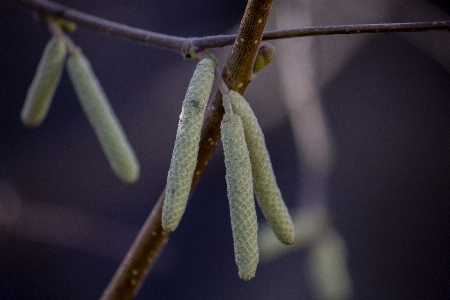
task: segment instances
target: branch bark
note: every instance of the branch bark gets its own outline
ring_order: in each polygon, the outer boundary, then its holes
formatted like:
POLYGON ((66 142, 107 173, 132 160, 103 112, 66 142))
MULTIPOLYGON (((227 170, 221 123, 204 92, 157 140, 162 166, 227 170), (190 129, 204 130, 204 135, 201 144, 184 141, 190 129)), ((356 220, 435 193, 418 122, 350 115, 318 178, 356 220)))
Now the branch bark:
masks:
MULTIPOLYGON (((221 35, 202 37, 186 38, 167 35, 136 28, 104 19, 75 10, 47 0, 11 0, 17 4, 40 14, 63 18, 76 23, 81 26, 110 35, 126 39, 175 52, 181 53, 186 56, 186 51, 190 45, 198 46, 206 49, 222 47, 232 45, 236 39, 236 35, 221 35)), ((329 26, 317 26, 305 28, 270 31, 264 33, 262 40, 272 40, 310 36, 325 35, 348 34, 382 33, 405 32, 438 31, 450 31, 450 20, 444 21, 422 22, 396 23, 372 24, 343 25, 329 26)))
MULTIPOLYGON (((162 205, 164 198, 164 190, 114 276, 102 295, 101 299, 105 300, 120 299, 132 299, 137 289, 141 285, 158 254, 162 250, 168 239, 170 234, 162 229, 161 222, 162 205)), ((223 77, 229 88, 237 90, 243 93, 251 79, 254 58, 257 51, 271 6, 272 0, 249 0, 240 27, 235 44, 222 73, 223 77)), ((194 174, 191 190, 191 195, 220 138, 220 124, 224 111, 222 104, 221 93, 217 91, 207 107, 204 126, 201 139, 197 165, 194 174)))
POLYGON ((14 3, 32 10, 39 14, 61 18, 74 22, 81 26, 110 35, 125 38, 137 42, 157 47, 176 52, 181 52, 184 44, 187 40, 186 38, 176 37, 144 30, 115 22, 84 13, 57 3, 45 0, 13 0, 14 3))

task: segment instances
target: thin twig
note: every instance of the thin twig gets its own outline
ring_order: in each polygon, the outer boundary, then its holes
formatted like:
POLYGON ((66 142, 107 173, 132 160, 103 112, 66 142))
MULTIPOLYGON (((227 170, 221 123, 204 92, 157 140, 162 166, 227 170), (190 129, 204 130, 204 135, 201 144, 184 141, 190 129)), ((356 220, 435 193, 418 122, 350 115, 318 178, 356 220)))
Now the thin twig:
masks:
POLYGON ((64 40, 65 43, 68 51, 69 53, 73 53, 76 49, 77 48, 76 46, 70 37, 64 33, 60 26, 58 25, 56 21, 52 20, 51 19, 48 23, 50 31, 51 31, 53 35, 58 37, 64 40))
POLYGON ((281 30, 266 32, 263 37, 263 40, 272 40, 289 38, 309 36, 326 35, 347 34, 379 33, 410 32, 435 31, 450 31, 450 20, 445 21, 421 22, 394 23, 372 24, 342 25, 328 26, 317 26, 299 29, 293 29, 281 30))
MULTIPOLYGON (((327 35, 348 34, 386 33, 403 32, 443 31, 450 31, 450 20, 444 21, 422 22, 393 23, 373 24, 340 25, 326 26, 317 26, 295 29, 289 29, 264 32, 262 39, 263 41, 293 38, 311 36, 327 35)), ((205 48, 216 48, 230 45, 235 39, 235 35, 218 35, 214 36, 211 36, 195 38, 190 39, 191 44, 205 48)))
MULTIPOLYGON (((78 11, 47 0, 13 0, 13 2, 41 14, 63 18, 76 23, 81 26, 107 34, 118 37, 180 53, 185 54, 190 45, 196 45, 205 49, 223 47, 232 45, 236 39, 236 35, 220 35, 203 37, 187 38, 166 35, 133 27, 107 20, 78 11)), ((395 23, 373 24, 341 25, 331 26, 319 26, 297 29, 291 29, 265 32, 263 36, 262 40, 272 40, 301 37, 323 35, 350 34, 377 33, 410 32, 433 31, 450 31, 450 20, 444 21, 422 22, 395 23)))
MULTIPOLYGON (((161 222, 162 205, 164 198, 164 190, 148 218, 113 278, 104 292, 101 299, 131 299, 158 255, 167 241, 170 234, 162 229, 161 222)), ((224 78, 229 87, 239 86, 242 94, 249 82, 248 78, 252 71, 253 63, 270 9, 272 0, 249 0, 239 31, 237 40, 246 42, 237 42, 226 64, 222 74, 227 74, 224 78)), ((205 117, 205 123, 202 134, 196 169, 194 173, 191 189, 192 193, 204 169, 220 139, 220 124, 224 111, 221 102, 221 95, 219 91, 209 103, 205 117)))
POLYGON ((12 0, 17 4, 25 7, 45 16, 52 16, 62 18, 76 23, 81 26, 110 35, 128 39, 137 42, 157 47, 176 52, 182 52, 184 44, 186 43, 188 39, 153 32, 144 30, 108 20, 84 13, 57 3, 45 0, 12 0))
POLYGON ((215 79, 221 93, 225 113, 229 114, 233 114, 233 111, 229 94, 229 90, 218 68, 215 68, 214 71, 215 79))

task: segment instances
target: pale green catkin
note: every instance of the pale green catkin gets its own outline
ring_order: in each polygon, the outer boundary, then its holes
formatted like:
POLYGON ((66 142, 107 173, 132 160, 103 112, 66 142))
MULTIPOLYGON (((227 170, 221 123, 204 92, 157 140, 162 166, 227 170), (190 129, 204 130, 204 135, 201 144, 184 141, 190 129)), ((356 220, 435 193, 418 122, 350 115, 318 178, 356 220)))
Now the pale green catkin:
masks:
POLYGON ((266 147, 264 136, 256 118, 250 106, 244 98, 237 92, 231 90, 229 93, 234 113, 240 116, 244 125, 245 136, 252 166, 253 182, 256 197, 263 213, 277 237, 283 244, 293 244, 295 236, 293 223, 286 206, 282 198, 281 193, 277 185, 269 154, 266 147))
POLYGON ((37 70, 27 94, 25 102, 21 112, 21 119, 24 125, 31 127, 36 127, 40 125, 45 118, 47 114, 62 73, 64 61, 67 52, 65 42, 60 38, 53 37, 47 44, 42 57, 39 63, 37 70))
POLYGON ((84 111, 94 130, 111 167, 119 178, 128 183, 134 182, 138 179, 140 171, 140 167, 134 152, 126 137, 126 136, 100 84, 93 71, 89 62, 80 49, 78 49, 67 59, 67 66, 68 72, 76 93, 84 111))
POLYGON ((252 173, 248 150, 245 141, 244 130, 241 118, 237 115, 225 114, 221 124, 221 133, 225 157, 226 171, 227 190, 229 202, 234 244, 235 259, 239 270, 239 277, 244 280, 248 280, 254 277, 259 259, 259 253, 257 241, 257 233, 258 227, 254 201, 252 181, 252 173))
POLYGON ((162 213, 162 226, 165 231, 174 231, 177 227, 185 210, 190 191, 198 154, 200 137, 206 106, 210 95, 214 79, 214 63, 210 58, 205 58, 198 63, 190 82, 182 107, 170 166, 167 179, 167 183, 162 213))
POLYGON ((329 229, 328 232, 324 232, 322 236, 318 238, 311 248, 308 258, 308 263, 311 273, 311 280, 316 293, 317 299, 331 300, 338 299, 350 299, 353 291, 352 283, 348 268, 347 259, 347 251, 345 241, 338 232, 333 229, 329 229))

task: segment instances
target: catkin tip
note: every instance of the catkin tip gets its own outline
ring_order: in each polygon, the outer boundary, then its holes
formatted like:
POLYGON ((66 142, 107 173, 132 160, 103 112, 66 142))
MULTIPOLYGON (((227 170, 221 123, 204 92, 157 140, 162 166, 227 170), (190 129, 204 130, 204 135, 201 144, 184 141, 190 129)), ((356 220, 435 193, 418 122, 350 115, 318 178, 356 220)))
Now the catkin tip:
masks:
POLYGON ((279 238, 279 239, 282 243, 286 245, 290 245, 294 244, 295 239, 295 235, 293 232, 292 235, 290 235, 282 239, 279 238))
POLYGON ((138 161, 133 161, 129 167, 130 169, 127 174, 125 174, 120 178, 126 183, 133 183, 137 181, 139 179, 140 175, 140 167, 138 161))
POLYGON ((247 281, 253 279, 255 276, 255 272, 251 273, 253 274, 239 275, 240 279, 241 279, 245 281, 247 281))
POLYGON ((71 80, 81 105, 96 135, 113 171, 123 181, 127 183, 135 182, 139 176, 139 164, 133 149, 128 141, 119 121, 116 116, 87 58, 83 54, 79 48, 72 53, 67 61, 67 69, 71 80))

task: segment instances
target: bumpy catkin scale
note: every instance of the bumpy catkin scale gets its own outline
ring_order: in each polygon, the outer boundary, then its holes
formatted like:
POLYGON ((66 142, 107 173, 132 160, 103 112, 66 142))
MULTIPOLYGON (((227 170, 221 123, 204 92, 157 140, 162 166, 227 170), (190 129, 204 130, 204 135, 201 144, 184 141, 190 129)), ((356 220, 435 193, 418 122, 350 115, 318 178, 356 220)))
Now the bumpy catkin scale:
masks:
POLYGON ((236 90, 229 93, 234 113, 240 116, 244 126, 245 136, 252 166, 253 182, 256 197, 263 213, 279 240, 285 244, 293 244, 295 236, 293 223, 276 182, 269 155, 265 143, 263 133, 253 112, 250 106, 242 96, 236 90))
POLYGON ((248 280, 254 277, 259 259, 259 254, 257 242, 257 231, 258 227, 253 194, 251 165, 247 148, 245 141, 244 130, 241 119, 238 115, 225 114, 222 121, 221 126, 222 141, 225 155, 226 173, 227 189, 229 202, 234 244, 235 259, 239 270, 239 277, 244 280, 248 280))
POLYGON ((67 67, 70 78, 74 86, 76 93, 84 111, 92 126, 113 170, 119 178, 126 182, 130 183, 136 181, 139 176, 139 165, 134 152, 125 135, 117 118, 114 113, 104 92, 93 71, 89 62, 79 48, 68 58, 67 67))
POLYGON ((210 58, 205 58, 198 63, 190 82, 185 98, 182 104, 182 109, 178 126, 175 143, 170 166, 168 174, 165 198, 163 203, 162 220, 162 226, 165 231, 174 231, 177 227, 185 210, 187 201, 191 187, 192 179, 196 164, 199 147, 200 136, 207 102, 211 91, 214 78, 214 63, 210 58))
POLYGON ((54 93, 59 82, 63 68, 64 60, 66 56, 66 47, 65 43, 62 39, 54 37, 48 42, 38 66, 36 73, 27 94, 24 106, 21 112, 21 119, 24 125, 31 127, 39 126, 45 118, 51 103, 54 93))

